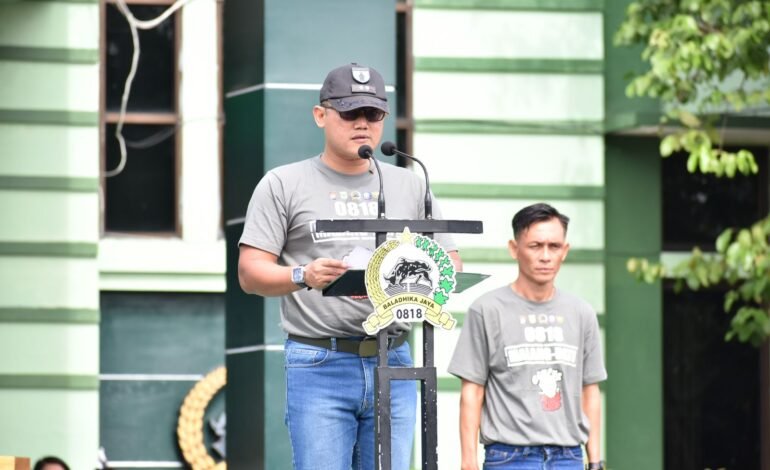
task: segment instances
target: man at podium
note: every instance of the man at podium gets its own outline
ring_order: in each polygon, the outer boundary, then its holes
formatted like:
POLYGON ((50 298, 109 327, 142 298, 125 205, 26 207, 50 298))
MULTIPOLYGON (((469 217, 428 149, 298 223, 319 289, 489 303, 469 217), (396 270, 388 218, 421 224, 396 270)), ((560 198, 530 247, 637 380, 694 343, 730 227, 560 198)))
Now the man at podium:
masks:
MULTIPOLYGON (((366 297, 324 297, 320 291, 352 266, 360 268, 375 247, 374 233, 325 233, 316 231, 315 220, 376 218, 378 214, 379 181, 381 177, 388 219, 424 219, 425 182, 409 170, 382 163, 380 176, 369 159, 358 157, 361 146, 377 147, 383 134, 383 121, 389 111, 383 78, 375 69, 352 63, 330 71, 321 87, 319 104, 312 108, 313 118, 326 137, 322 154, 271 170, 259 181, 249 204, 240 244, 239 279, 244 292, 265 296, 281 296, 281 325, 288 335, 285 345, 287 401, 286 419, 293 451, 293 465, 296 470, 317 469, 332 470, 373 469, 375 460, 375 423, 374 396, 377 343, 374 337, 366 337, 362 324, 373 309, 366 297)), ((414 381, 392 382, 392 469, 409 470, 416 411, 416 389, 414 381)), ((395 323, 389 327, 389 366, 413 366, 406 340, 409 324, 395 323)), ((460 260, 451 237, 437 234, 437 239, 459 267, 460 260)), ((434 203, 434 217, 442 218, 434 203)))

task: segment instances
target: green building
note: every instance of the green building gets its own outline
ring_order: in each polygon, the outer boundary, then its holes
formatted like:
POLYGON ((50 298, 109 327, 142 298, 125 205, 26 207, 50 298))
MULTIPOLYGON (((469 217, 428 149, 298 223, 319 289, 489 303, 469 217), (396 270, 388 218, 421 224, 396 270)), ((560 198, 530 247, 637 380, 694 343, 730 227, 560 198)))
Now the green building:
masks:
MULTIPOLYGON (((451 309, 461 321, 467 305, 479 294, 515 278, 516 270, 505 249, 513 213, 526 204, 546 200, 570 216, 570 253, 557 284, 587 299, 599 313, 610 379, 603 384, 605 456, 611 467, 622 470, 691 468, 770 469, 770 410, 770 352, 721 341, 726 324, 719 291, 675 296, 668 284, 640 285, 626 273, 626 260, 633 255, 671 261, 695 243, 707 247, 721 227, 751 222, 768 212, 768 129, 759 118, 731 122, 729 145, 751 145, 760 160, 760 177, 724 183, 687 175, 682 160, 658 158, 657 103, 625 98, 626 73, 640 70, 639 50, 613 48, 612 37, 628 1, 576 0, 325 0, 193 0, 157 28, 140 31, 141 55, 125 118, 127 153, 124 166, 115 135, 124 85, 133 52, 130 28, 114 2, 91 0, 0 0, 0 211, 5 221, 0 231, 0 455, 59 455, 78 469, 95 468, 97 449, 102 446, 112 468, 181 468, 187 465, 178 443, 177 420, 184 397, 210 370, 226 364, 229 384, 208 406, 207 421, 227 412, 227 464, 232 468, 289 469, 290 448, 283 420, 283 335, 278 324, 278 300, 243 295, 236 280, 237 243, 251 190, 267 169, 319 153, 323 139, 309 115, 325 75, 330 68, 353 61, 375 67, 384 75, 395 113, 386 123, 385 137, 424 160, 446 217, 484 220, 485 235, 457 236, 466 270, 493 275, 485 283, 452 298, 451 309)), ((450 468, 459 460, 458 415, 459 382, 445 371, 458 331, 437 334, 436 354, 439 371, 439 468, 450 468)), ((127 1, 138 19, 155 18, 173 2, 127 1)), ((206 423, 205 440, 210 455, 219 436, 206 423)))

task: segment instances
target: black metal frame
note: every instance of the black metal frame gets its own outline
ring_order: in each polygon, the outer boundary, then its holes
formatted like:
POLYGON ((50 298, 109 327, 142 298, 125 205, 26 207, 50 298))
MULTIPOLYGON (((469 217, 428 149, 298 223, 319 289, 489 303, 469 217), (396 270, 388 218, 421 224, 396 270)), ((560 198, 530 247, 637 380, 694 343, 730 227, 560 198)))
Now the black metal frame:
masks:
MULTIPOLYGON (((423 322, 423 367, 396 367, 392 368, 388 366, 388 338, 387 329, 380 330, 377 335, 378 355, 378 364, 376 369, 375 404, 376 411, 375 432, 376 459, 375 470, 391 470, 391 380, 417 380, 421 381, 422 401, 422 470, 437 470, 437 375, 434 360, 434 328, 432 324, 423 322)), ((400 233, 407 226, 412 231, 431 237, 436 233, 482 233, 483 226, 481 221, 439 220, 355 219, 349 220, 316 220, 316 229, 320 232, 374 232, 376 248, 386 241, 387 233, 400 233)))

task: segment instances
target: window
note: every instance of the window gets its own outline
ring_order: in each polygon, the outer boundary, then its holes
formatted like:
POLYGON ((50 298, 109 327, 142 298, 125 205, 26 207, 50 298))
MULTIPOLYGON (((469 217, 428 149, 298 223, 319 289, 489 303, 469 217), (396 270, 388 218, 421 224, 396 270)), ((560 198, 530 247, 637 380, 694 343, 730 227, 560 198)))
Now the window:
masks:
MULTIPOLYGON (((179 16, 178 12, 155 28, 148 30, 139 30, 140 54, 138 65, 131 89, 123 130, 127 154, 124 169, 114 176, 103 177, 102 185, 104 196, 103 232, 176 234, 180 232, 177 212, 178 188, 177 184, 179 136, 178 87, 179 16)), ((133 47, 129 24, 112 0, 105 0, 102 10, 103 40, 102 47, 103 79, 101 128, 103 133, 102 160, 104 170, 108 172, 117 168, 121 161, 120 147, 115 136, 124 86, 131 66, 133 47)), ((138 20, 155 19, 171 5, 170 1, 159 0, 152 5, 146 0, 127 0, 130 10, 138 20)))
POLYGON ((722 311, 724 292, 717 290, 674 293, 670 285, 665 287, 663 296, 664 308, 663 323, 665 457, 665 469, 741 469, 760 468, 761 435, 760 430, 760 351, 750 345, 736 342, 727 342, 723 339, 731 318, 722 311))
MULTIPOLYGON (((762 411, 760 398, 767 390, 767 372, 760 369, 761 352, 752 346, 723 339, 732 318, 723 311, 725 290, 718 287, 696 292, 688 291, 674 294, 671 283, 664 283, 663 301, 664 412, 665 434, 665 468, 731 468, 760 468, 762 436, 767 432, 766 413, 762 411)), ((715 239, 727 227, 747 227, 768 213, 768 148, 751 148, 759 167, 758 175, 724 178, 688 172, 686 168, 686 155, 677 154, 662 161, 663 250, 689 250, 697 244, 705 251, 713 251, 715 239)))
POLYGON ((738 175, 733 178, 719 177, 699 173, 691 174, 686 169, 686 155, 679 153, 663 160, 662 167, 663 209, 663 248, 670 251, 677 250, 689 251, 693 246, 698 245, 705 250, 713 250, 716 238, 726 228, 748 226, 766 215, 768 211, 768 148, 751 148, 759 167, 759 174, 750 176, 738 175))
MULTIPOLYGON (((107 179, 107 187, 105 193, 105 227, 107 231, 126 232, 175 232, 175 206, 175 139, 168 137, 144 148, 134 146, 128 149, 130 161, 121 174, 107 179)), ((133 124, 124 127, 123 133, 127 142, 139 142, 173 134, 175 126, 159 125, 133 124)), ((107 136, 106 168, 117 168, 120 158, 120 150, 115 134, 116 125, 109 122, 106 126, 107 136)))

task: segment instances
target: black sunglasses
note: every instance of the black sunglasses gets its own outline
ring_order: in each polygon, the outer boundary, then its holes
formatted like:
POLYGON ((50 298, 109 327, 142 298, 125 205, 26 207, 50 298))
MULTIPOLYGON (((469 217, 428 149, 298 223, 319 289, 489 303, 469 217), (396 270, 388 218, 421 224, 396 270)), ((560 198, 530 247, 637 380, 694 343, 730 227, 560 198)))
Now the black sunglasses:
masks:
POLYGON ((344 121, 356 121, 362 114, 368 122, 375 122, 382 121, 386 114, 386 112, 377 108, 371 107, 364 107, 348 111, 340 111, 330 106, 321 106, 328 109, 334 109, 344 121))

